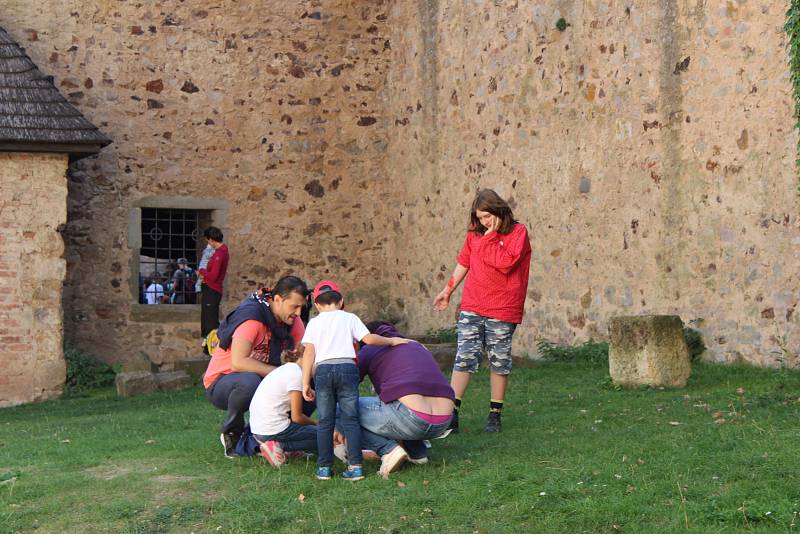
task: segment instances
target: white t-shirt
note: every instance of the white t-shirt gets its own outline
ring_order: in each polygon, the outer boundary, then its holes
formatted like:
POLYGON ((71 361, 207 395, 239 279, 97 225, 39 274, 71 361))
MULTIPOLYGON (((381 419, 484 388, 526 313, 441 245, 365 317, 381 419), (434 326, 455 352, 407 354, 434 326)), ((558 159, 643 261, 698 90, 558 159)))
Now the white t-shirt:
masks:
POLYGON ((315 361, 317 365, 327 360, 341 358, 356 358, 353 343, 360 341, 370 332, 360 319, 354 314, 340 310, 322 312, 314 318, 309 321, 302 339, 302 344, 313 344, 315 351, 315 361))
POLYGON ((145 289, 145 296, 147 304, 159 304, 160 298, 164 295, 163 286, 160 284, 152 283, 145 289))
POLYGON ((291 361, 275 369, 262 380, 253 397, 249 408, 250 416, 249 423, 253 434, 273 436, 280 433, 288 428, 291 421, 290 391, 302 391, 302 370, 299 364, 291 361))

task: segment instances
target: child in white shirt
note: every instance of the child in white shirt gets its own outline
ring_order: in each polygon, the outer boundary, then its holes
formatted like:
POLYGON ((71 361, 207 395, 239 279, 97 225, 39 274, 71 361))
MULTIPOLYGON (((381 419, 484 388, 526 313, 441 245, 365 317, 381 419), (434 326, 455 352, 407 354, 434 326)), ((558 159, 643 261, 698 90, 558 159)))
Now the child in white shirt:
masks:
POLYGON ((160 304, 161 300, 164 295, 164 289, 162 285, 158 283, 158 279, 154 277, 151 282, 145 290, 145 298, 148 305, 153 305, 160 304))
POLYGON ((341 474, 346 480, 363 480, 363 476, 360 436, 361 432, 358 413, 358 391, 360 376, 355 360, 354 341, 372 345, 393 346, 410 342, 403 338, 388 338, 371 333, 356 315, 343 311, 343 296, 335 282, 325 281, 318 283, 313 292, 314 305, 320 313, 308 323, 302 342, 305 348, 303 358, 303 397, 309 401, 316 399, 318 416, 317 443, 319 453, 318 457, 317 478, 322 481, 332 478, 333 452, 333 434, 336 421, 336 409, 338 401, 340 428, 346 439, 348 455, 348 469, 341 474), (312 371, 314 376, 314 390, 310 386, 312 371))
POLYGON ((299 363, 300 351, 284 351, 282 358, 284 364, 276 368, 263 379, 257 389, 249 406, 250 418, 249 422, 253 435, 261 445, 261 452, 273 466, 280 466, 292 452, 317 452, 317 428, 314 421, 303 413, 302 382, 302 370, 299 363))

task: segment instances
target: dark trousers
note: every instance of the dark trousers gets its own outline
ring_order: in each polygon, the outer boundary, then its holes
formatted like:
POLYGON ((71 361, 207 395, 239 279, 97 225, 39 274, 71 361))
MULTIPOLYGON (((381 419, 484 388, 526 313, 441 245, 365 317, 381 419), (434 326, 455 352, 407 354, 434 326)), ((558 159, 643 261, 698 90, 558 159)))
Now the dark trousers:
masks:
POLYGON ((250 372, 243 373, 231 373, 220 376, 206 391, 207 399, 217 408, 226 411, 220 430, 221 433, 233 433, 238 435, 242 433, 245 427, 244 414, 249 408, 250 403, 262 379, 258 374, 250 372))
MULTIPOLYGON (((220 376, 206 391, 207 399, 217 408, 226 411, 220 430, 221 433, 228 433, 241 434, 245 429, 244 415, 248 410, 255 392, 262 380, 261 376, 256 373, 246 372, 242 373, 231 373, 220 376)), ((316 403, 303 400, 303 413, 309 417, 316 409, 316 403)))
POLYGON ((219 327, 219 310, 222 294, 212 289, 203 283, 201 289, 202 293, 201 322, 201 335, 204 338, 213 330, 219 327))

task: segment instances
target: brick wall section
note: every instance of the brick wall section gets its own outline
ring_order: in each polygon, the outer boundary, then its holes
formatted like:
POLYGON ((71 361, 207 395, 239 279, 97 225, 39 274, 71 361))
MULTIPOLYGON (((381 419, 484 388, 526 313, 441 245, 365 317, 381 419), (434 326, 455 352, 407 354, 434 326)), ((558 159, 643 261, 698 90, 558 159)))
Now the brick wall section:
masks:
POLYGON ((64 248, 60 231, 66 221, 66 204, 67 188, 65 175, 68 161, 66 155, 0 153, 0 280, 0 342, 3 352, 3 372, 0 376, 0 407, 51 398, 60 394, 65 378, 63 351, 61 292, 65 273, 64 248))
POLYGON ((55 0, 45 10, 26 0, 5 1, 0 21, 45 73, 55 75, 56 86, 114 142, 97 156, 74 165, 69 182, 69 220, 67 229, 66 336, 107 361, 122 361, 141 349, 157 364, 193 356, 199 352, 199 312, 194 322, 141 322, 132 319, 128 266, 132 253, 126 240, 130 204, 146 196, 216 197, 231 203, 224 232, 232 256, 222 308, 225 312, 258 285, 274 283, 281 275, 293 273, 312 281, 334 275, 348 292, 351 308, 369 314, 385 306, 387 292, 382 277, 385 235, 380 209, 386 195, 383 165, 387 145, 380 97, 390 52, 387 44, 384 2, 330 1, 271 2, 110 2, 55 0))
POLYGON ((797 306, 800 288, 795 266, 799 258, 796 141, 783 23, 788 2, 707 2, 638 0, 630 2, 396 2, 390 12, 392 64, 385 87, 390 145, 386 169, 392 182, 405 182, 408 194, 392 214, 399 219, 389 256, 403 308, 417 330, 453 322, 453 314, 434 314, 429 303, 448 278, 464 235, 468 206, 477 187, 494 187, 514 205, 516 215, 532 232, 533 260, 525 320, 515 336, 517 353, 534 354, 536 337, 570 343, 607 337, 608 317, 623 314, 661 313, 678 314, 704 332, 710 359, 776 365, 785 347, 795 355, 800 348, 797 306), (561 16, 569 25, 563 33, 554 27, 561 16))

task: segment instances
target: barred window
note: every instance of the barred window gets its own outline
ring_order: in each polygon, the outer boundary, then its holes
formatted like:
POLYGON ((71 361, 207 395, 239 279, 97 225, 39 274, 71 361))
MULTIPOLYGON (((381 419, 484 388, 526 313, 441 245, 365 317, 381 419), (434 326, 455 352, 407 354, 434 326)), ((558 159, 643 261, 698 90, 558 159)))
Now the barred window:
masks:
POLYGON ((142 207, 141 212, 141 246, 139 256, 139 302, 143 304, 195 304, 197 300, 197 269, 205 242, 202 238, 202 231, 211 224, 211 210, 203 210, 167 208, 152 208, 142 207))

